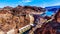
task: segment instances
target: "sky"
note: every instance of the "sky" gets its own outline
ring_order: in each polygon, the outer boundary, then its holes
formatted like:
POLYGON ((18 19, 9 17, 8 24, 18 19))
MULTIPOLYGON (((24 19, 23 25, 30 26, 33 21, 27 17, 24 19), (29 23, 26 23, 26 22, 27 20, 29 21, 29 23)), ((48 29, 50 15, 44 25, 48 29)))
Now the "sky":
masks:
POLYGON ((26 5, 30 6, 34 6, 43 7, 53 6, 60 5, 60 0, 0 0, 0 8, 7 6, 15 7, 19 5, 24 6, 28 6, 26 5))

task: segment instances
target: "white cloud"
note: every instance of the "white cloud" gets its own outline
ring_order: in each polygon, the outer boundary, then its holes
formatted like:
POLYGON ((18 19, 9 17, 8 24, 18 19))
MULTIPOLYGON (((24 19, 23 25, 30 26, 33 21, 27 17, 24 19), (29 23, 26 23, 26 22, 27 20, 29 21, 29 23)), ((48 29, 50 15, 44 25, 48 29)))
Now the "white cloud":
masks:
POLYGON ((32 2, 32 0, 22 0, 18 2, 18 4, 23 6, 24 5, 30 2, 32 2))
POLYGON ((33 1, 31 0, 23 0, 18 2, 22 3, 28 3, 33 1))
POLYGON ((23 0, 23 2, 31 2, 33 0, 23 0))

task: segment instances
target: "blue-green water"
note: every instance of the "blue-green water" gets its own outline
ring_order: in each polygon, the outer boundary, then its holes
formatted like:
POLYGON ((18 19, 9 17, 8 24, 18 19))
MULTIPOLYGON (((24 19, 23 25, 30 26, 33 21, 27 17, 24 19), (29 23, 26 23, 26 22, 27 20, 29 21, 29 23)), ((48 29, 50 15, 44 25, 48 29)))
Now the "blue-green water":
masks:
POLYGON ((54 12, 52 11, 47 11, 45 12, 47 16, 50 16, 54 14, 54 12))

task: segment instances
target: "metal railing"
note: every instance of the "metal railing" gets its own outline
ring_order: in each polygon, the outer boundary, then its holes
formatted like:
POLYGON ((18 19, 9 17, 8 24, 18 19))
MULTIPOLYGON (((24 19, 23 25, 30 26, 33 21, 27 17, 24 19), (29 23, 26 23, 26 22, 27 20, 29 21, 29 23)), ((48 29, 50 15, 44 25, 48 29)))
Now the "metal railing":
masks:
POLYGON ((30 25, 27 25, 19 29, 19 34, 23 34, 21 33, 25 32, 31 28, 33 24, 28 24, 30 25))

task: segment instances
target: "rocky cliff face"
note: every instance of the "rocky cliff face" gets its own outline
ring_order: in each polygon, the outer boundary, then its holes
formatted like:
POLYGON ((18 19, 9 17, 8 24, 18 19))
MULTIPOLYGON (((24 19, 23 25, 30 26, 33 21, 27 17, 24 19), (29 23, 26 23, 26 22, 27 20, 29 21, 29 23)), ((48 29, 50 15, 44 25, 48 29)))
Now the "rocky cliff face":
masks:
POLYGON ((30 22, 29 14, 33 12, 38 13, 45 12, 45 9, 40 7, 36 7, 26 6, 18 6, 14 8, 7 6, 8 7, 1 8, 0 11, 0 30, 6 32, 7 32, 12 29, 17 29, 18 31, 18 29, 23 27, 31 23, 30 22))

